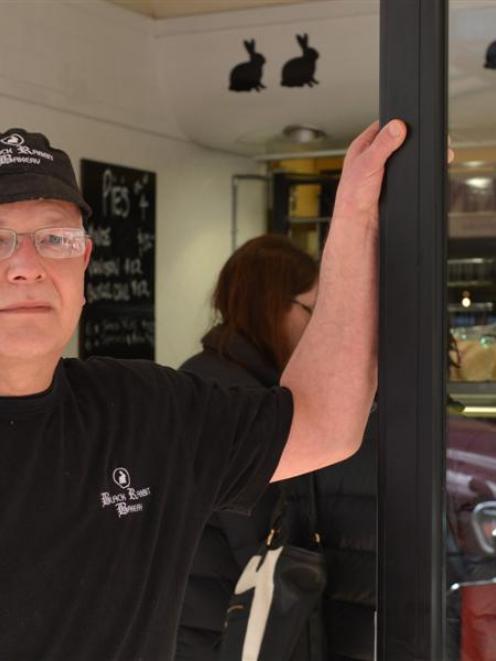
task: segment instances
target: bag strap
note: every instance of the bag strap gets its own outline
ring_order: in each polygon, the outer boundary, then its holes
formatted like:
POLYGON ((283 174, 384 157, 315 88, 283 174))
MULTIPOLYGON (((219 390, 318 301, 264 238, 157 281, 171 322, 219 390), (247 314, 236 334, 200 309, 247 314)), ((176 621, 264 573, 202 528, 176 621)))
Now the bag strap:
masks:
POLYGON ((287 495, 283 483, 278 483, 279 491, 279 496, 271 516, 270 523, 270 530, 265 542, 267 547, 270 548, 276 540, 280 538, 283 534, 283 529, 287 528, 287 495))
POLYGON ((320 543, 320 534, 318 528, 318 517, 316 493, 317 490, 316 485, 315 473, 313 471, 307 475, 308 484, 309 522, 311 534, 315 537, 315 542, 320 543))
MULTIPOLYGON (((288 500, 284 482, 279 483, 280 494, 271 516, 270 531, 266 539, 266 547, 278 546, 277 542, 282 538, 284 541, 284 536, 288 534, 287 525, 287 516, 288 500)), ((320 546, 321 542, 320 534, 318 530, 318 520, 316 498, 316 489, 315 474, 312 472, 298 478, 299 479, 304 479, 307 485, 305 502, 308 504, 307 516, 309 537, 315 545, 320 546)))
POLYGON ((307 513, 308 529, 309 537, 314 545, 319 548, 321 547, 321 536, 319 530, 317 502, 317 490, 315 472, 311 472, 304 476, 307 483, 307 505, 308 503, 307 513))

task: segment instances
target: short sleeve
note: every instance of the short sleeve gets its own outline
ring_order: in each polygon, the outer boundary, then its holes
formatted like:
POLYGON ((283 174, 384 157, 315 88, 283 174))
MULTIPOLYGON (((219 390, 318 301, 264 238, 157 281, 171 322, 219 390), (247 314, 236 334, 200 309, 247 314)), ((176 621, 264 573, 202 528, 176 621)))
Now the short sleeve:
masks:
POLYGON ((212 380, 206 380, 190 373, 168 370, 175 384, 169 391, 174 400, 176 434, 181 434, 184 443, 189 445, 195 490, 215 509, 249 513, 267 486, 278 464, 289 434, 293 411, 291 391, 281 387, 266 388, 222 387, 212 380))

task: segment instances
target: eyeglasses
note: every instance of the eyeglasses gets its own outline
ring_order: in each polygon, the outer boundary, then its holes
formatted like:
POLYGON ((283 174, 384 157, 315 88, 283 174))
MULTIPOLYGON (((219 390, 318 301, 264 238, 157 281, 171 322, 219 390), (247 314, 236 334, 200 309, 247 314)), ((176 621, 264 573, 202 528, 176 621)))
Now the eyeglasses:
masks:
POLYGON ((13 230, 4 228, 0 228, 0 261, 11 257, 21 244, 23 237, 29 236, 39 255, 45 258, 56 259, 65 259, 83 256, 88 238, 88 236, 82 228, 57 228, 42 228, 30 233, 18 233, 13 230))
POLYGON ((312 306, 307 305, 300 301, 296 299, 292 299, 292 303, 293 303, 299 306, 303 309, 310 315, 312 315, 314 310, 312 306))

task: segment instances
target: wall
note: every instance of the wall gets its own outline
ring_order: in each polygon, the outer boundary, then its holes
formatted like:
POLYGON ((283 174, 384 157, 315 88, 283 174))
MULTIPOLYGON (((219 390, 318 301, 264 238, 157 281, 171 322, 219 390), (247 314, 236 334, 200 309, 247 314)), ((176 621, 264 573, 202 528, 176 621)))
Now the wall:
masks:
POLYGON ((0 45, 0 90, 3 96, 54 109, 67 111, 79 116, 104 119, 129 128, 140 129, 151 134, 187 139, 177 125, 174 112, 164 98, 158 104, 157 83, 160 78, 156 65, 156 44, 153 20, 125 11, 102 1, 58 0, 54 2, 2 2, 2 24, 4 28, 0 45))
MULTIPOLYGON (((176 366, 198 347, 198 339, 209 323, 208 298, 217 272, 230 252, 230 187, 232 173, 254 172, 258 167, 250 160, 198 147, 187 140, 177 127, 172 110, 157 92, 152 21, 100 2, 84 3, 65 1, 54 3, 7 3, 2 5, 2 22, 9 27, 0 43, 0 129, 16 126, 45 132, 56 146, 63 146, 70 154, 76 167, 82 157, 156 171, 158 176, 157 223, 157 361, 176 366)), ((77 354, 77 338, 72 339, 66 355, 77 354)), ((259 220, 256 214, 251 217, 257 229, 259 220)))

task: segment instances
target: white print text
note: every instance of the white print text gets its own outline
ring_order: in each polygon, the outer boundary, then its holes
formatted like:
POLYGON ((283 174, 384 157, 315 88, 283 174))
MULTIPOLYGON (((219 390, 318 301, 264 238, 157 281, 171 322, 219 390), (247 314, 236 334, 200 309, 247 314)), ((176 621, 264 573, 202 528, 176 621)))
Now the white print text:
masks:
POLYGON ((143 511, 144 507, 141 501, 151 495, 151 489, 148 487, 140 489, 130 487, 118 493, 112 494, 109 492, 101 492, 100 497, 102 508, 113 507, 119 518, 126 516, 131 513, 139 512, 143 511))

